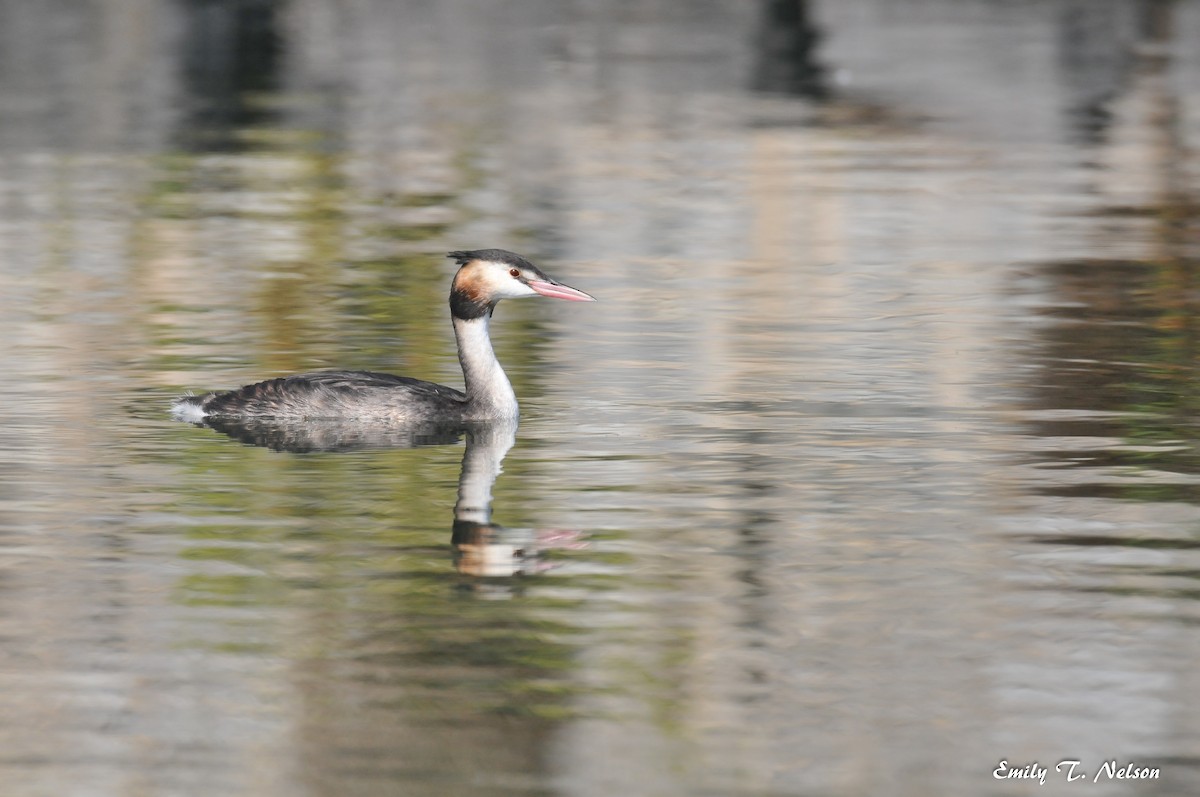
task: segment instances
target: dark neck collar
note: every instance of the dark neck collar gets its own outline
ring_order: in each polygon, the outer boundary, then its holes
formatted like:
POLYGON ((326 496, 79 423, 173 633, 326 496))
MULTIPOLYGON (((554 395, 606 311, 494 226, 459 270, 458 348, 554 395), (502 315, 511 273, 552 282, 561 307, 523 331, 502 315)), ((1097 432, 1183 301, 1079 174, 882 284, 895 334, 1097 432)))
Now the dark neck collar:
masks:
POLYGON ((491 315, 495 307, 494 303, 472 298, 466 291, 456 288, 451 291, 449 302, 452 315, 456 318, 467 320, 471 320, 491 315))

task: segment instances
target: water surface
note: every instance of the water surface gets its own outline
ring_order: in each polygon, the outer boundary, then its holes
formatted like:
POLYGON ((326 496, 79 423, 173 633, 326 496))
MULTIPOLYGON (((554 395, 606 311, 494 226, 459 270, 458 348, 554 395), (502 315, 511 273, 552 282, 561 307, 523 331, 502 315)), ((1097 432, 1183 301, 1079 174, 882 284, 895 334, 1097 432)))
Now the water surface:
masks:
POLYGON ((1200 462, 1197 458, 1197 173, 1200 6, 1191 2, 713 2, 683 11, 652 2, 619 8, 553 2, 321 5, 300 1, 37 8, 0 4, 0 560, 0 777, 10 795, 1014 795, 1034 787, 993 777, 1000 762, 1051 767, 1043 794, 1078 792, 1052 765, 1078 759, 1090 794, 1187 794, 1199 789, 1196 656, 1200 653, 1200 462), (453 248, 519 250, 599 303, 502 303, 493 323, 496 346, 523 403, 521 427, 425 439, 332 428, 234 436, 170 420, 170 397, 324 366, 369 368, 461 384, 445 304, 453 248), (1106 760, 1160 769, 1157 781, 1093 780, 1106 760))

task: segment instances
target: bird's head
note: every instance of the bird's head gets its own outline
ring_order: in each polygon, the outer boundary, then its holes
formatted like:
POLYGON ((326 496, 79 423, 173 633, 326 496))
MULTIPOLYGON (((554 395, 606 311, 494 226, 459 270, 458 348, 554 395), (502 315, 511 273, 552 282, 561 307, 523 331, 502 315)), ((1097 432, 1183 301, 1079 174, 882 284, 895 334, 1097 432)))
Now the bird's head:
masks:
POLYGON ((592 296, 556 281, 520 255, 502 249, 483 249, 479 250, 450 252, 447 256, 456 260, 460 267, 454 279, 451 295, 451 308, 455 316, 466 319, 480 317, 491 312, 497 302, 502 299, 542 296, 573 301, 596 301, 592 296))

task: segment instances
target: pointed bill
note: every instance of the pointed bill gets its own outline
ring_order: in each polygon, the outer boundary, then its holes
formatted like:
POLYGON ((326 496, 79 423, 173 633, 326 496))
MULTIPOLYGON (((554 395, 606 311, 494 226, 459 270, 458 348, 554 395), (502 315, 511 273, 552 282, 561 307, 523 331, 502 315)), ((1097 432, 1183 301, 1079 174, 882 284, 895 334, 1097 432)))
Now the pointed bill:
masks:
POLYGON ((533 280, 528 280, 527 285, 536 292, 543 296, 571 301, 595 301, 594 297, 570 287, 553 281, 533 280))

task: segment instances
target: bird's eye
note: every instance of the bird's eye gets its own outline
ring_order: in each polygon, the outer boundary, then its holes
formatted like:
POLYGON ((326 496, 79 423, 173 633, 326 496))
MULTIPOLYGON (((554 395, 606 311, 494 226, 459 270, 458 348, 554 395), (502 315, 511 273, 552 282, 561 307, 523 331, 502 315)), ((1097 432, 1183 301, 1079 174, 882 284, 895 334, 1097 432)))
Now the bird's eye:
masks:
POLYGON ((521 273, 519 269, 515 268, 511 268, 509 272, 512 277, 517 278, 519 277, 521 273))

